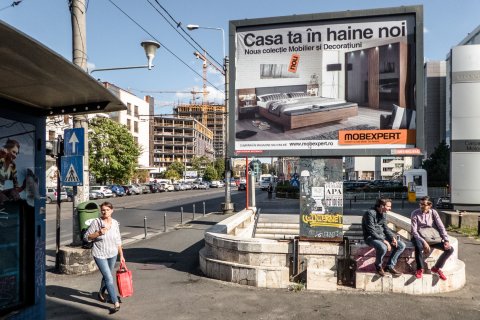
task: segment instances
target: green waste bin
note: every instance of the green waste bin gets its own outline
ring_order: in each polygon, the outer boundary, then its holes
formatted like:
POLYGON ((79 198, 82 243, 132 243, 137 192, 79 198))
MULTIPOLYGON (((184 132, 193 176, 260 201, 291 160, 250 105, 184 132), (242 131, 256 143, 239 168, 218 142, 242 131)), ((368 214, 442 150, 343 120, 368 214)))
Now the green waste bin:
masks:
POLYGON ((77 207, 77 209, 79 220, 79 224, 81 236, 83 239, 83 234, 85 233, 93 219, 99 218, 100 216, 100 208, 98 204, 92 201, 81 202, 77 207))

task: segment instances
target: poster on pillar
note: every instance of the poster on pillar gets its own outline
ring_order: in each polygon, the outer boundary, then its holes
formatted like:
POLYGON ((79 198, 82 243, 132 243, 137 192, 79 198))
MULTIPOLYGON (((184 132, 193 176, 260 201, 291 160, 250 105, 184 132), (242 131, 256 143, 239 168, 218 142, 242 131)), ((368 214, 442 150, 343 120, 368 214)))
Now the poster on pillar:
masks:
POLYGON ((326 241, 341 241, 343 237, 343 187, 342 158, 300 158, 300 238, 313 238, 326 241))

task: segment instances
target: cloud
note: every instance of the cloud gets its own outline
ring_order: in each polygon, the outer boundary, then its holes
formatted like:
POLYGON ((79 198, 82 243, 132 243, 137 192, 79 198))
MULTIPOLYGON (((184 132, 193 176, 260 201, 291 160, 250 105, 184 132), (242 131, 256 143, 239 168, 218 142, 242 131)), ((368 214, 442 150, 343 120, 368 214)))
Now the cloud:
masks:
POLYGON ((424 34, 429 33, 429 28, 428 30, 425 26, 424 28, 424 34))

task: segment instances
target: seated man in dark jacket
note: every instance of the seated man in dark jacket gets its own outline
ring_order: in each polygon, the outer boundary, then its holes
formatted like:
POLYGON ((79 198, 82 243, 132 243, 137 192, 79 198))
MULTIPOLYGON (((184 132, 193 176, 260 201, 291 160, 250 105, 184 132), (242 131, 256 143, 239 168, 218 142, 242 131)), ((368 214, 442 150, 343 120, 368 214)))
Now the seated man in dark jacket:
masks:
POLYGON ((393 268, 395 267, 398 258, 405 249, 405 243, 397 239, 396 235, 386 226, 386 212, 391 211, 392 203, 391 199, 381 198, 377 200, 374 208, 367 211, 364 215, 362 221, 362 228, 365 242, 376 250, 376 258, 375 265, 377 273, 381 276, 385 275, 382 263, 384 257, 388 251, 392 251, 390 257, 386 266, 386 270, 396 277, 402 274, 393 268))

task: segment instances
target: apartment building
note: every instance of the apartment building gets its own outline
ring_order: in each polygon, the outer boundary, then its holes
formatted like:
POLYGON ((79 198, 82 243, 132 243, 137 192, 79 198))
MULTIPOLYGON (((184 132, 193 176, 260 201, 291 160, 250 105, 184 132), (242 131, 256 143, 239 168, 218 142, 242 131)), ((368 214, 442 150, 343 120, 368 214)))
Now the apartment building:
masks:
POLYGON ((225 140, 227 136, 225 132, 226 118, 225 105, 210 104, 204 103, 206 104, 181 104, 174 107, 174 113, 180 117, 192 117, 213 132, 213 148, 215 152, 214 154, 215 158, 224 158, 225 152, 225 140))
POLYGON ((166 170, 169 165, 176 161, 182 162, 187 168, 191 166, 192 157, 204 156, 213 161, 215 152, 213 147, 214 135, 212 131, 203 124, 191 117, 173 117, 155 116, 153 119, 153 150, 154 156, 152 165, 162 171, 166 170))
POLYGON ((142 152, 138 159, 138 167, 149 167, 153 161, 153 154, 152 150, 153 142, 151 131, 151 117, 154 112, 154 101, 153 97, 147 96, 143 99, 140 98, 128 91, 120 88, 108 82, 104 82, 103 85, 112 92, 127 106, 127 110, 114 112, 107 114, 111 119, 121 124, 125 125, 141 148, 142 152))

